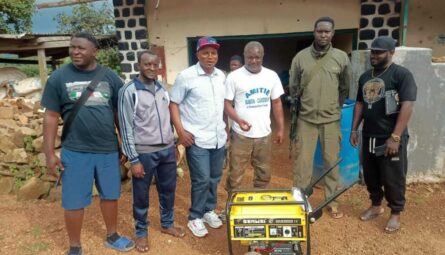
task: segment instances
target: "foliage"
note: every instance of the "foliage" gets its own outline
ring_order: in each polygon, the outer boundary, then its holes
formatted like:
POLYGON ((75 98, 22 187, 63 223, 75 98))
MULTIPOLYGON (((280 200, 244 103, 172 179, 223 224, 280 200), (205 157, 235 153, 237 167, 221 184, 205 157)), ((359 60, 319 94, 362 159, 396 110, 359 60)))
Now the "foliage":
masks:
POLYGON ((39 68, 37 64, 13 64, 7 63, 9 64, 0 63, 0 68, 5 67, 15 67, 19 69, 29 77, 39 76, 39 68))
MULTIPOLYGON (((54 19, 58 24, 58 32, 63 33, 73 33, 82 31, 89 32, 95 35, 115 34, 114 15, 112 7, 109 4, 105 3, 100 7, 96 9, 93 4, 81 4, 74 7, 71 14, 58 14, 54 19)), ((120 67, 119 51, 116 46, 108 46, 102 47, 97 56, 97 58, 99 63, 112 69, 119 73, 121 72, 120 67)))
POLYGON ((114 16, 112 8, 108 4, 104 3, 100 8, 95 8, 93 4, 88 4, 84 3, 75 6, 70 14, 62 13, 58 14, 54 19, 58 24, 58 32, 63 33, 73 33, 82 31, 89 32, 93 34, 111 34, 115 32, 114 21, 114 16))
POLYGON ((0 0, 0 34, 11 33, 18 33, 27 32, 31 31, 32 21, 32 17, 35 10, 34 4, 35 0, 0 0))

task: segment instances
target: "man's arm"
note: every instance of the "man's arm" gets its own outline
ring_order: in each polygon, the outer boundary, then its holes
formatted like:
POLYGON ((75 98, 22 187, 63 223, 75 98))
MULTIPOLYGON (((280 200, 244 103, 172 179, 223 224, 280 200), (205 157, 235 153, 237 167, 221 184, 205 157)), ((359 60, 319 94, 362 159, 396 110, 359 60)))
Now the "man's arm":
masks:
POLYGON ((275 121, 276 121, 277 127, 276 136, 273 143, 282 144, 283 140, 284 132, 284 117, 282 104, 280 96, 279 98, 272 100, 272 109, 275 121))
POLYGON ((224 111, 227 116, 238 124, 243 131, 249 131, 251 126, 252 125, 243 119, 239 118, 234 108, 233 107, 233 101, 231 100, 225 99, 224 104, 224 111))
POLYGON ((298 97, 300 96, 300 92, 301 72, 299 68, 298 63, 297 56, 295 56, 292 61, 291 67, 289 71, 290 76, 289 81, 289 92, 291 97, 298 97))
POLYGON ((122 88, 119 92, 118 105, 118 119, 116 124, 119 126, 120 135, 122 142, 122 152, 128 159, 132 165, 139 162, 138 156, 139 156, 135 148, 134 140, 134 108, 133 95, 128 86, 122 88))
POLYGON ((359 101, 357 101, 354 108, 352 125, 351 129, 350 142, 353 147, 356 147, 358 144, 358 140, 357 131, 358 127, 362 121, 363 117, 362 108, 363 110, 363 103, 359 101))
POLYGON ((183 145, 186 147, 188 147, 194 144, 194 139, 193 135, 186 130, 184 128, 181 121, 180 117, 179 106, 178 104, 174 102, 170 102, 169 108, 170 112, 171 120, 177 132, 178 136, 178 143, 183 145))
MULTIPOLYGON (((414 101, 403 101, 405 102, 401 102, 401 108, 397 118, 397 121, 394 129, 392 133, 393 134, 400 137, 407 126, 412 114, 414 103, 414 101)), ((399 149, 400 142, 396 142, 391 136, 390 138, 388 138, 386 143, 387 147, 385 152, 385 156, 388 155, 393 155, 398 153, 399 149)))
POLYGON ((65 170, 59 158, 55 154, 54 148, 55 144, 56 134, 57 136, 58 125, 60 114, 56 112, 46 109, 44 114, 43 125, 43 148, 46 158, 46 163, 48 170, 48 174, 55 176, 59 176, 58 175, 55 170, 57 166, 62 170, 65 170))
POLYGON ((346 59, 347 63, 342 72, 340 76, 339 85, 339 103, 341 108, 342 106, 345 101, 349 96, 349 91, 351 84, 351 75, 352 75, 350 62, 347 56, 346 59))

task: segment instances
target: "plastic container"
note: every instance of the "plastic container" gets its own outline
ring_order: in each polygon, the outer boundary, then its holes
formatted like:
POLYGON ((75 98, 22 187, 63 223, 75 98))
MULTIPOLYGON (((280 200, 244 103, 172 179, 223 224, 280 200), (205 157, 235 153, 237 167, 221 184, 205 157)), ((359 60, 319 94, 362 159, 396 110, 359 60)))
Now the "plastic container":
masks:
MULTIPOLYGON (((347 99, 342 109, 341 125, 341 129, 342 139, 340 151, 340 157, 342 160, 339 165, 340 169, 340 180, 342 185, 346 185, 350 184, 359 179, 360 162, 359 161, 359 152, 357 148, 352 147, 349 141, 350 137, 355 101, 347 99)), ((320 142, 317 142, 316 152, 314 158, 314 173, 313 171, 314 176, 320 176, 324 169, 320 142)))

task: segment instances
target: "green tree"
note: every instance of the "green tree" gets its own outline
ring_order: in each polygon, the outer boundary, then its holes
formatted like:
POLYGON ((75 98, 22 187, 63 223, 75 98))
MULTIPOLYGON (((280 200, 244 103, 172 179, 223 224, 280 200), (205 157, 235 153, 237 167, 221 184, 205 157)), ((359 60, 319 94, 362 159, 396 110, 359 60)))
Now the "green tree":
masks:
POLYGON ((113 10, 109 4, 103 3, 99 8, 95 8, 93 4, 87 4, 83 3, 75 6, 70 14, 61 13, 57 15, 54 19, 58 24, 58 32, 63 33, 73 33, 82 31, 89 32, 93 34, 111 34, 115 32, 114 17, 113 10))
MULTIPOLYGON (((70 34, 82 31, 88 32, 97 35, 107 35, 115 33, 114 16, 113 9, 108 3, 103 3, 99 8, 95 8, 93 4, 87 4, 83 3, 75 6, 70 14, 63 13, 57 15, 54 19, 58 24, 58 33, 68 33, 70 34)), ((120 73, 120 62, 118 54, 118 50, 116 46, 107 45, 100 50, 97 57, 98 62, 120 73)))
POLYGON ((18 33, 27 32, 31 31, 32 21, 31 20, 35 10, 34 4, 35 0, 0 0, 0 34, 9 33, 18 33))

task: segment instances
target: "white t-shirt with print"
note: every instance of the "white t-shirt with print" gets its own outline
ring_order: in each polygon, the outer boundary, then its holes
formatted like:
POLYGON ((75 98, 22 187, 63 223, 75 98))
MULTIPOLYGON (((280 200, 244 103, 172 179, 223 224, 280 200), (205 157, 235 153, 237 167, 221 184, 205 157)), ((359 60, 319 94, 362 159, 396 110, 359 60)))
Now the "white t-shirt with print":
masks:
POLYGON ((251 138, 257 138, 264 137, 270 134, 271 130, 271 122, 270 118, 271 108, 271 101, 280 97, 284 92, 281 82, 276 72, 264 67, 262 67, 260 72, 255 74, 250 72, 244 67, 242 67, 230 73, 226 80, 226 92, 225 99, 233 101, 235 110, 238 116, 252 125, 249 131, 243 131, 236 122, 233 122, 232 127, 235 132, 244 136, 251 138))

